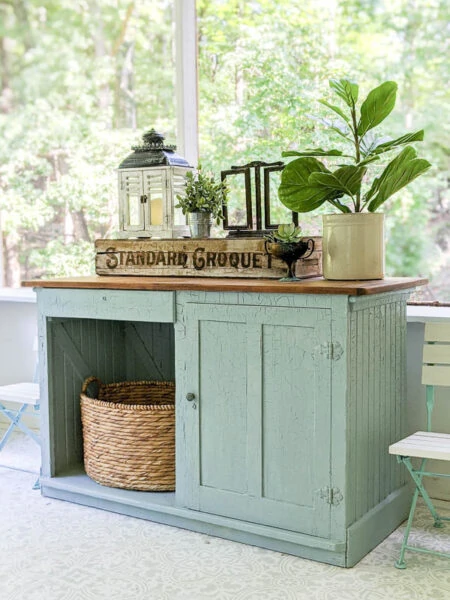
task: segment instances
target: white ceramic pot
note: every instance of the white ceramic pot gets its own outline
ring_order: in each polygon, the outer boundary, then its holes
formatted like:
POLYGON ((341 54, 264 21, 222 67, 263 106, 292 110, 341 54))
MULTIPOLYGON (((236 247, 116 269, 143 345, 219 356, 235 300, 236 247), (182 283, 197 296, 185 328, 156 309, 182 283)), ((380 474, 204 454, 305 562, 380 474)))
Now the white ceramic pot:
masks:
POLYGON ((384 279, 384 213, 345 213, 337 214, 323 215, 323 272, 324 278, 332 280, 361 280, 384 279))

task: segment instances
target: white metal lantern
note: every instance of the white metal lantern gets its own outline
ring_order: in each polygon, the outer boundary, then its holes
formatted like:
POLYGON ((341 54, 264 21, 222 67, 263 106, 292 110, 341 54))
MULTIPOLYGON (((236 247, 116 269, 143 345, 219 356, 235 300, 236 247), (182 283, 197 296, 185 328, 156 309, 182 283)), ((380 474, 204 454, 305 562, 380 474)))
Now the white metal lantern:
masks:
POLYGON ((119 189, 119 217, 120 229, 117 237, 124 238, 170 238, 188 236, 190 232, 181 209, 174 208, 177 201, 176 196, 185 192, 185 178, 187 171, 193 169, 186 160, 175 152, 176 147, 172 145, 165 145, 163 136, 152 129, 143 135, 143 145, 131 147, 134 151, 118 167, 119 189))

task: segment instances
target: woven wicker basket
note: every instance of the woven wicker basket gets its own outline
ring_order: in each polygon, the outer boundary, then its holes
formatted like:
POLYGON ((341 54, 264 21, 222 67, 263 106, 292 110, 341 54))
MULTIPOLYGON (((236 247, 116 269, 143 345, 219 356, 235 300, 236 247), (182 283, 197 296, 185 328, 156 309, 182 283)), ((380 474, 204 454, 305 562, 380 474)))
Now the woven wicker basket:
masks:
POLYGON ((95 377, 89 377, 83 384, 80 396, 85 469, 88 476, 98 483, 106 486, 145 491, 171 491, 175 489, 175 406, 174 402, 175 386, 174 382, 148 381, 137 381, 108 384, 104 384, 95 377), (96 383, 98 389, 97 398, 92 398, 87 395, 88 385, 96 383))

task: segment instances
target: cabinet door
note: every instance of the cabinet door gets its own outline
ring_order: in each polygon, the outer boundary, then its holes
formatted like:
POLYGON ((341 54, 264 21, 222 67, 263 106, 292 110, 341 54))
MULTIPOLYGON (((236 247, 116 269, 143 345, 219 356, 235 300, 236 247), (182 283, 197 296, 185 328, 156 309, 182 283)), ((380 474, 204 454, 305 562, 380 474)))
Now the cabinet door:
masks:
POLYGON ((186 506, 204 511, 328 538, 330 529, 330 508, 319 491, 330 484, 330 361, 319 348, 332 337, 330 312, 325 309, 273 308, 269 307, 190 304, 186 307, 186 324, 184 373, 182 377, 183 426, 179 448, 183 454, 179 467, 185 471, 182 477, 184 488, 180 495, 186 506), (195 394, 195 401, 183 399, 188 392, 195 394))

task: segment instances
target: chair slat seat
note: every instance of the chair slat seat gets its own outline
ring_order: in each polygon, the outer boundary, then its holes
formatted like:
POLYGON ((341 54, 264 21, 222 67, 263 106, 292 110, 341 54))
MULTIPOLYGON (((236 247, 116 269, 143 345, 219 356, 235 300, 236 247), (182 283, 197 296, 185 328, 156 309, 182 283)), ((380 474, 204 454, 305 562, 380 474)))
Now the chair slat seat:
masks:
POLYGON ((419 458, 425 458, 441 460, 450 460, 450 434, 419 431, 389 446, 389 454, 419 458))
POLYGON ((19 383, 2 386, 0 386, 0 401, 11 402, 36 406, 39 405, 40 397, 39 384, 35 383, 27 382, 25 383, 19 383))

